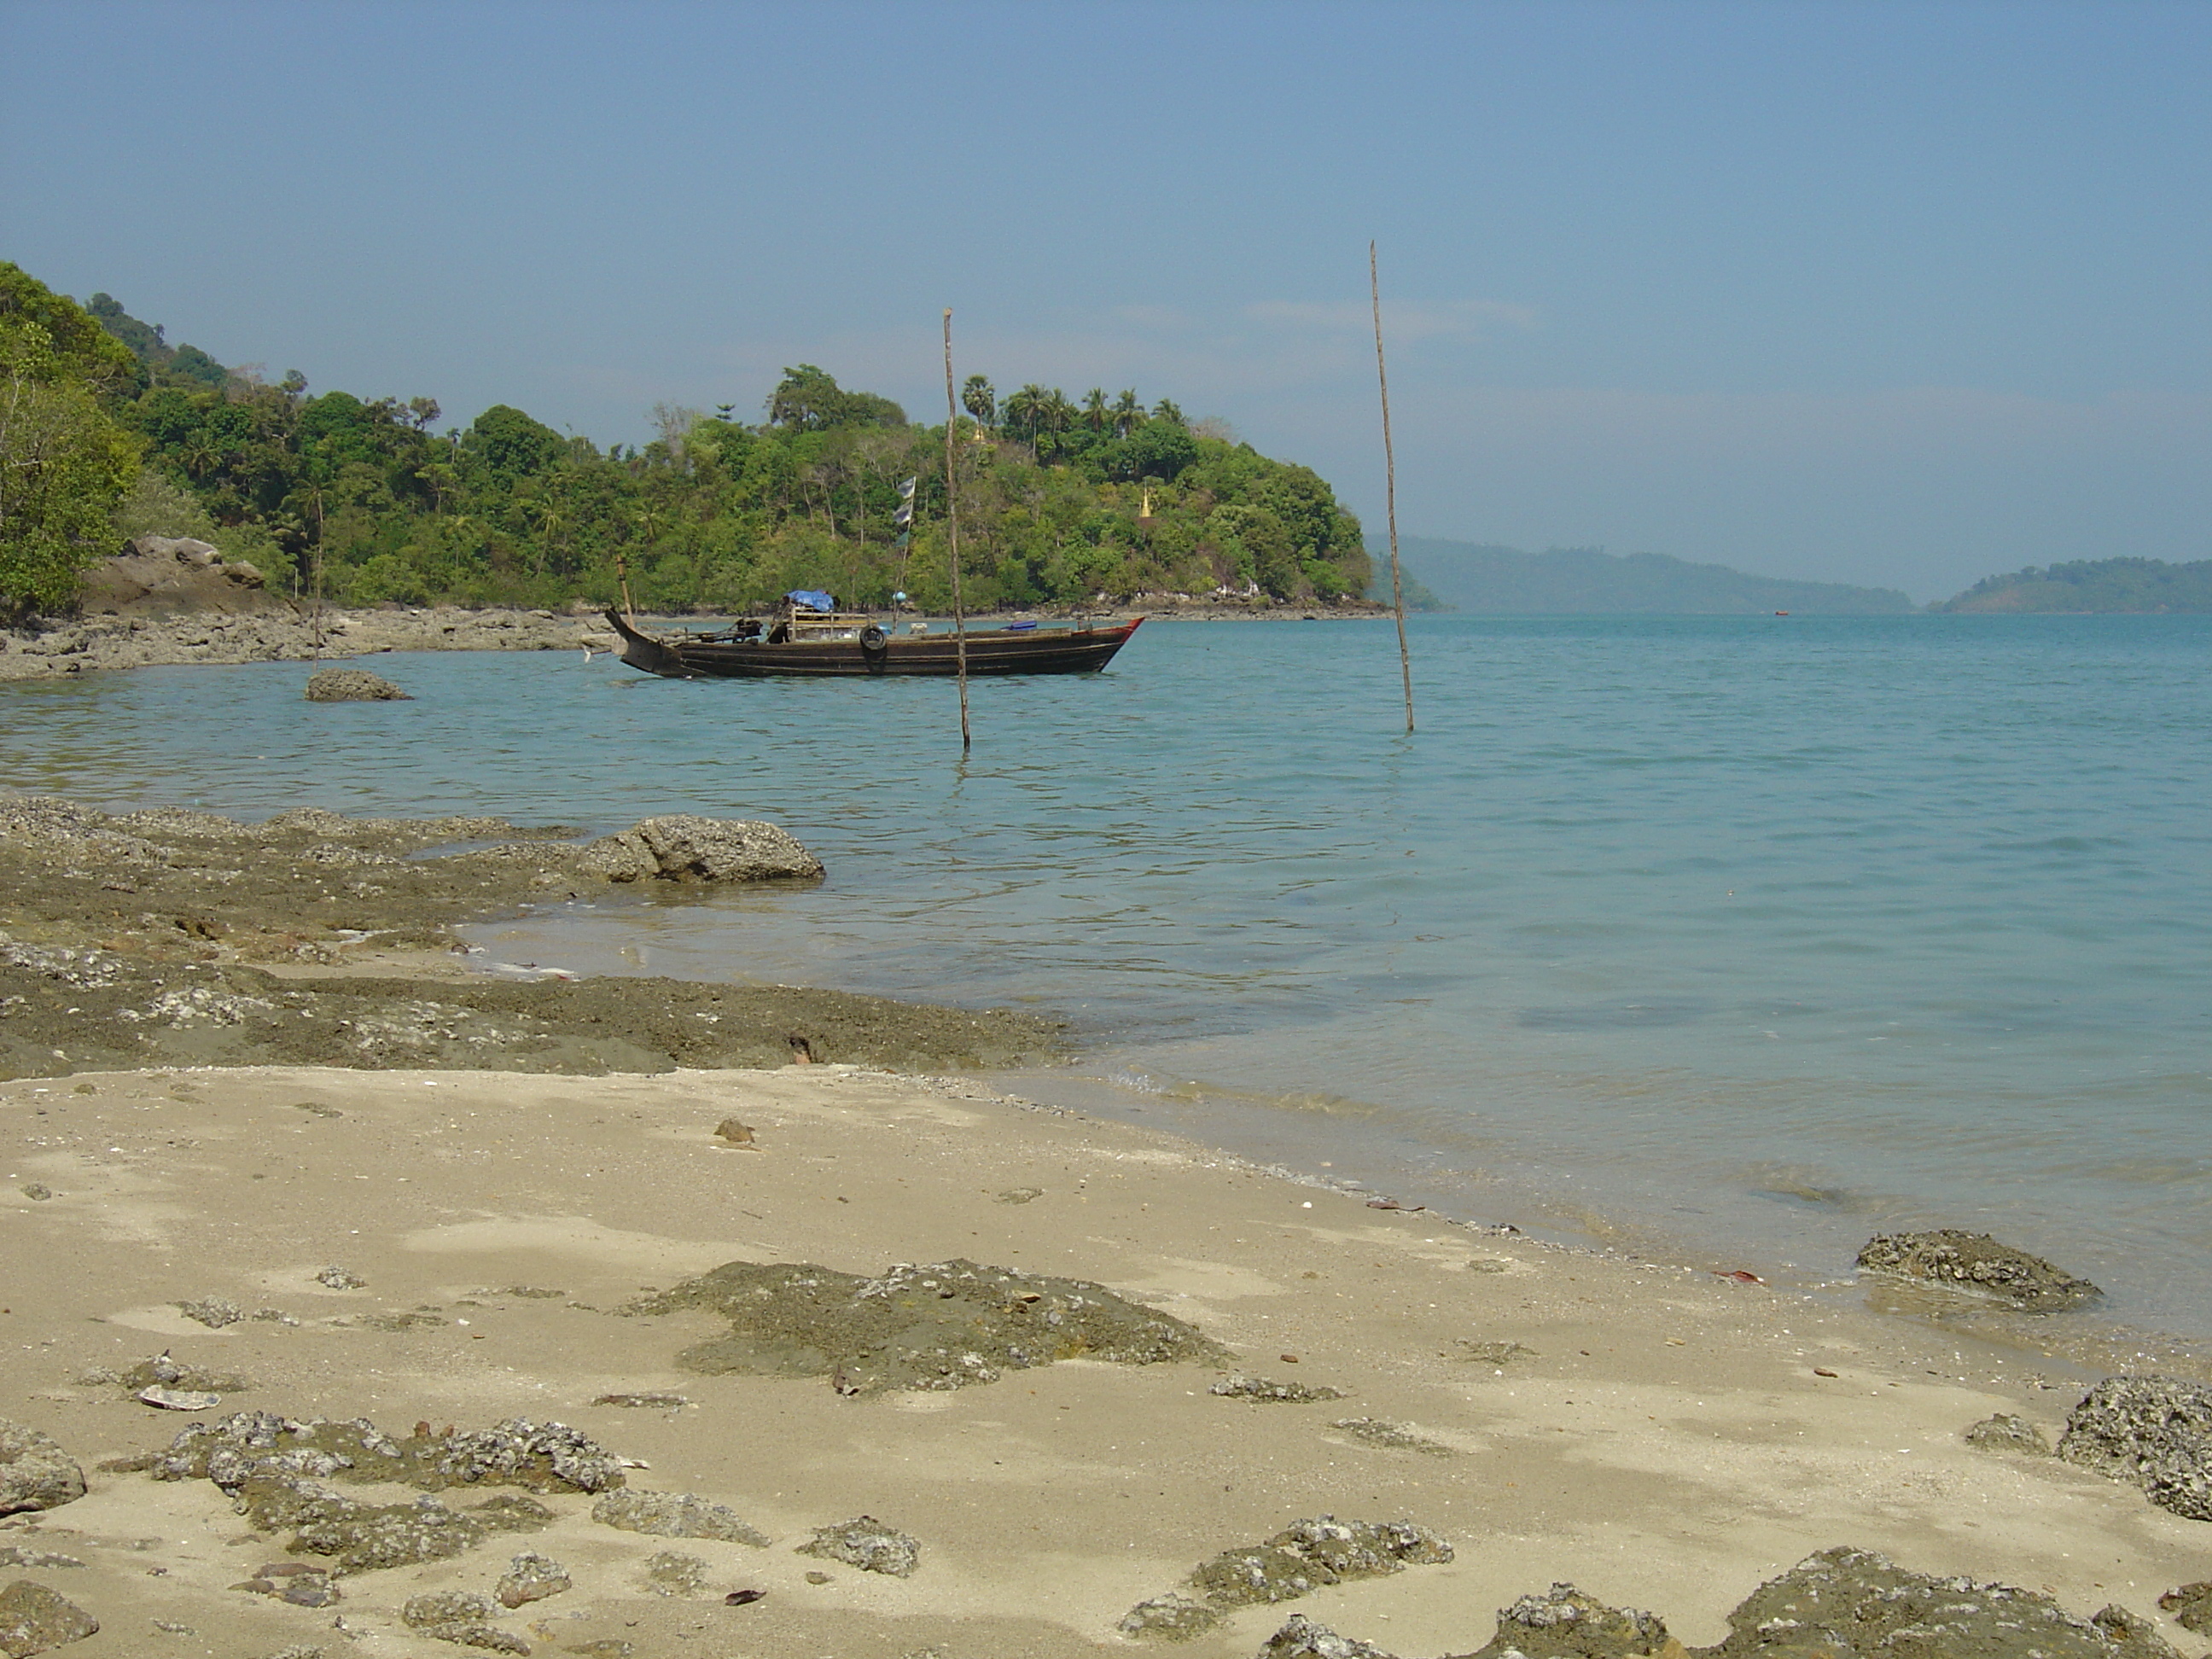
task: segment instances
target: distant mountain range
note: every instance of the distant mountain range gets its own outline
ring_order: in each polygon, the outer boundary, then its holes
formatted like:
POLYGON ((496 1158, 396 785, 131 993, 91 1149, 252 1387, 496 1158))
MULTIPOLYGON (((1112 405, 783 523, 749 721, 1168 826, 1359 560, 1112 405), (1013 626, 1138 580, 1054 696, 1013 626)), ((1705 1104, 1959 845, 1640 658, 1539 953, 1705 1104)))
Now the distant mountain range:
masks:
MULTIPOLYGON (((1401 537, 1401 557, 1409 580, 1408 608, 1450 609, 1475 614, 1770 614, 1778 611, 1809 615, 1906 613, 1915 609, 1909 597, 1898 590, 1768 578, 1656 554, 1612 555, 1596 548, 1552 549, 1542 553, 1421 537, 1401 537)), ((1389 595, 1388 544, 1370 541, 1381 598, 1389 595)))
POLYGON ((1954 612, 2065 613, 2212 612, 2212 559, 2177 565, 2144 557, 2117 557, 2101 560, 2066 562, 1986 578, 1954 599, 1930 606, 1933 610, 1954 612))

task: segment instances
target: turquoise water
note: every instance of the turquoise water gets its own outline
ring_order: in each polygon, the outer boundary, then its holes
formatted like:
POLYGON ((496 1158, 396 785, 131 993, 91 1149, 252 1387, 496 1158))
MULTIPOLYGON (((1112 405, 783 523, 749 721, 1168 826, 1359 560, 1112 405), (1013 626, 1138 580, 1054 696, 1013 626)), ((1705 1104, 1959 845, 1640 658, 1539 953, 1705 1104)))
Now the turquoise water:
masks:
POLYGON ((0 784, 115 803, 186 802, 250 816, 307 801, 355 813, 494 812, 604 830, 669 810, 773 817, 821 853, 832 873, 819 890, 572 909, 482 930, 495 955, 579 969, 802 981, 1066 1012, 1087 1044, 1079 1075, 1041 1086, 1485 1218, 1630 1237, 1787 1279, 1836 1273, 1875 1227, 1950 1224, 1996 1231, 2100 1280, 2127 1321, 2212 1335, 2212 618, 1480 618, 1414 619, 1419 733, 1403 735, 1391 630, 1377 623, 1148 624, 1104 677, 977 683, 975 755, 963 766, 949 683, 671 683, 566 653, 389 656, 375 665, 418 696, 399 705, 305 705, 302 665, 177 668, 0 689, 0 784))

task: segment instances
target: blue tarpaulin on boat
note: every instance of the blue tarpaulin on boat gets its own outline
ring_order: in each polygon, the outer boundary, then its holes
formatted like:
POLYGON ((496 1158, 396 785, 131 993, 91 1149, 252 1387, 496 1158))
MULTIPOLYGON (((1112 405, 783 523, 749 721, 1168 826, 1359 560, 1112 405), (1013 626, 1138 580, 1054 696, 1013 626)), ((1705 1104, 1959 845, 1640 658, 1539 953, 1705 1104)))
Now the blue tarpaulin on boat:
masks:
POLYGON ((836 607, 833 596, 829 592, 818 590, 793 590, 784 597, 796 605, 824 613, 834 612, 836 607))

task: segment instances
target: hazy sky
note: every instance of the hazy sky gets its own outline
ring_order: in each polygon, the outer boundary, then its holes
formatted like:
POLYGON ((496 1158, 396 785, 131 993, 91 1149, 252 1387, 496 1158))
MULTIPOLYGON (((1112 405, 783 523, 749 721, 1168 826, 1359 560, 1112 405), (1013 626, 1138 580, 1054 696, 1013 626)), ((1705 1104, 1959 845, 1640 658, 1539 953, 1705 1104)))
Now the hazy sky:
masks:
POLYGON ((1002 4, 100 3, 0 0, 0 253, 81 300, 97 289, 225 361, 303 370, 316 388, 436 397, 456 422, 501 401, 605 442, 641 440, 654 402, 758 409, 782 365, 804 360, 941 419, 938 315, 954 307, 959 372, 1083 390, 1128 386, 1224 419, 1265 452, 1313 464, 1378 532, 1383 491, 1365 291, 1367 240, 1382 243, 1403 532, 1530 546, 1598 544, 1943 596, 1988 572, 2079 556, 2212 557, 2212 4, 1859 3, 1002 4))

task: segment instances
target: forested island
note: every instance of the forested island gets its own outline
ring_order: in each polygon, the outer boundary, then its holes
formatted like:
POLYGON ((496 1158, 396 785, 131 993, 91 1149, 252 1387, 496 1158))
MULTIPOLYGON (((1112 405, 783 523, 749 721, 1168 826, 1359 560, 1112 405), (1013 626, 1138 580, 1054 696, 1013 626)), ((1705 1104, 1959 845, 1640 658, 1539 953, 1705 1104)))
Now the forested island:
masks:
POLYGON ((1807 615, 1905 613, 1914 608, 1907 595, 1896 590, 1765 577, 1653 553, 1613 555, 1599 548, 1550 549, 1542 553, 1419 537, 1401 538, 1402 557, 1431 607, 1492 615, 1711 614, 1760 615, 1782 611, 1807 615))
MULTIPOLYGON (((787 369, 756 424, 736 410, 657 407, 651 441, 601 448, 502 404, 442 431, 435 400, 313 392, 297 370, 273 383, 167 337, 103 293, 80 306, 9 263, 0 265, 0 611, 21 615, 66 608, 85 568, 134 534, 194 535, 260 568, 271 587, 343 604, 606 605, 617 598, 618 562, 641 608, 752 610, 790 588, 827 588, 848 603, 882 607, 899 591, 925 609, 947 604, 945 427, 912 422, 899 406, 806 363, 787 369), (905 480, 915 480, 911 536, 898 523, 905 480)), ((1002 398, 983 376, 969 378, 954 432, 964 597, 976 609, 1111 602, 1147 591, 1207 595, 1254 605, 1357 598, 1371 578, 1359 524, 1311 469, 1271 459, 1164 399, 1025 385, 1002 398)))
POLYGON ((2124 556, 2064 562, 1985 578, 1957 597, 1929 607, 1937 611, 1974 613, 2112 613, 2212 612, 2212 559, 2177 565, 2147 557, 2124 556))

